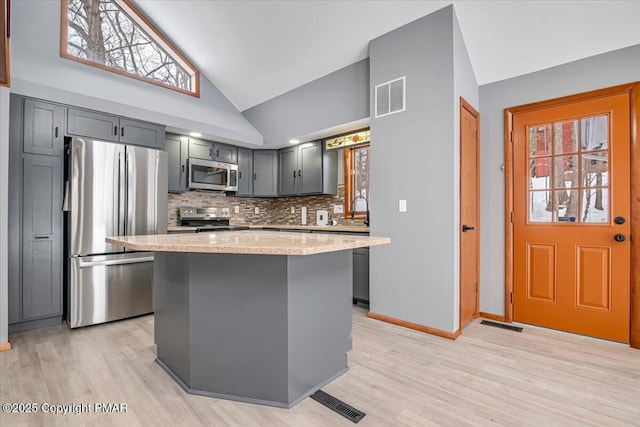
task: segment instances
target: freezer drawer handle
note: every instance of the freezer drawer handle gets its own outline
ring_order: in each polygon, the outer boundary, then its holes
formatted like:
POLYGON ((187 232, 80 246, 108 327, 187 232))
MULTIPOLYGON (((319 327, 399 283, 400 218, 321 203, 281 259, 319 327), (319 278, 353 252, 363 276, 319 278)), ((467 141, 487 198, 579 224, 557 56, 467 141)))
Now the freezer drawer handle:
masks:
POLYGON ((79 266, 81 268, 99 266, 124 265, 122 264, 132 264, 148 262, 153 262, 155 257, 151 256, 149 257, 144 257, 132 259, 120 260, 93 261, 80 261, 79 266))

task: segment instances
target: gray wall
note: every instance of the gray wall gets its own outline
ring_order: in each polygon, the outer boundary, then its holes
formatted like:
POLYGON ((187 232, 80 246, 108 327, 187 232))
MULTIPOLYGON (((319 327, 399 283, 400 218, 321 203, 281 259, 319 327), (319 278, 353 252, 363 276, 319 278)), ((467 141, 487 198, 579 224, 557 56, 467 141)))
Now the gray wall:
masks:
POLYGON ((8 204, 9 138, 9 89, 5 88, 0 88, 0 344, 8 342, 8 243, 7 239, 8 229, 8 204))
POLYGON ((504 175, 500 168, 504 161, 504 109, 511 107, 640 80, 640 45, 636 45, 559 66, 480 87, 481 121, 481 276, 480 287, 480 311, 504 315, 504 273, 505 269, 504 256, 504 175))
POLYGON ((449 6, 371 41, 370 45, 371 99, 375 85, 406 75, 406 111, 375 119, 371 102, 371 235, 391 236, 392 244, 371 249, 370 307, 373 312, 447 331, 456 330, 458 307, 454 307, 455 272, 459 269, 454 251, 458 237, 455 201, 458 191, 454 178, 454 107, 453 8, 449 6), (398 199, 407 199, 407 213, 398 213, 398 199))
POLYGON ((33 0, 12 2, 12 93, 46 99, 163 124, 174 128, 201 132, 210 138, 249 145, 262 145, 262 136, 240 113, 211 82, 201 76, 201 97, 197 98, 66 59, 60 58, 60 20, 61 6, 59 1, 33 0))
POLYGON ((369 60, 365 59, 355 63, 242 112, 245 117, 258 129, 263 136, 265 145, 286 142, 290 139, 343 124, 352 122, 369 117, 369 60))

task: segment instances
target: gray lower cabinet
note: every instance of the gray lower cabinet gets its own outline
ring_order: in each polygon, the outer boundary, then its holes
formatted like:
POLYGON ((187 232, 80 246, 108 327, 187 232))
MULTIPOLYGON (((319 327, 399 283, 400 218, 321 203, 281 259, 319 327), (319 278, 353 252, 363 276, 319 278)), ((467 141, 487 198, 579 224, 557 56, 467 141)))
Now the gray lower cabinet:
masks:
POLYGON ((29 320, 51 316, 62 315, 62 217, 61 213, 62 203, 62 157, 25 154, 23 164, 23 214, 22 223, 23 227, 22 274, 22 320, 29 320))
POLYGON ((369 302, 369 248, 357 248, 353 250, 353 296, 354 302, 369 302))
POLYGON ((253 153, 253 196, 274 197, 278 195, 278 152, 275 150, 255 150, 253 153))
POLYGON ((84 137, 105 141, 111 141, 162 149, 164 141, 164 126, 154 124, 120 117, 98 112, 76 108, 67 108, 67 127, 66 131, 68 135, 84 137))
POLYGON ((165 137, 165 149, 168 154, 168 191, 174 193, 184 192, 188 190, 187 175, 188 142, 187 138, 169 134, 165 137))
POLYGON ((239 196, 253 196, 253 154, 252 150, 242 148, 238 148, 237 152, 238 170, 238 189, 236 194, 239 196))
POLYGON ((278 186, 279 196, 317 194, 337 194, 337 151, 327 152, 323 146, 323 141, 314 141, 279 150, 279 163, 278 186))
POLYGON ((36 154, 53 155, 59 156, 62 155, 64 138, 63 133, 63 125, 64 107, 60 105, 50 103, 31 99, 23 99, 23 115, 24 119, 23 124, 24 152, 36 154))

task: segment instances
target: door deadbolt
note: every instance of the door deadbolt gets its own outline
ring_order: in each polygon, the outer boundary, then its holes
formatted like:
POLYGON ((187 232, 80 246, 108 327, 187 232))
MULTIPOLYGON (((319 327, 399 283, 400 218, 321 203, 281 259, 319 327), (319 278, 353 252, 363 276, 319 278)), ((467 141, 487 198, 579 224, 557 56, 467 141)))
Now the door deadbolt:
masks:
POLYGON ((625 218, 621 216, 618 216, 614 218, 614 223, 618 225, 621 225, 625 223, 625 218))

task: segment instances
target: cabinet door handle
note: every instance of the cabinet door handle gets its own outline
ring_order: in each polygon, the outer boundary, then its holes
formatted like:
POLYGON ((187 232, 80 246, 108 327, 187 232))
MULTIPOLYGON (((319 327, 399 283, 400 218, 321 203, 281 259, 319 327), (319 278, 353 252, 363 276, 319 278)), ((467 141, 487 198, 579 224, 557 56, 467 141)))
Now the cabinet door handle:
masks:
POLYGON ((118 126, 114 126, 114 135, 117 136, 118 134, 118 126))
POLYGON ((57 125, 55 128, 55 138, 58 138, 59 134, 59 128, 57 125))
POLYGON ((257 175, 255 172, 253 175, 253 179, 256 180, 257 179, 257 175))
POLYGON ((294 169, 293 174, 294 179, 296 176, 296 172, 294 169))
POLYGON ((209 152, 209 157, 213 157, 212 150, 210 147, 209 152))
POLYGON ((121 137, 124 137, 125 129, 124 127, 121 127, 121 137))
POLYGON ((217 148, 216 153, 216 157, 219 157, 219 151, 217 148))
POLYGON ((302 176, 301 171, 302 170, 298 170, 298 177, 301 177, 302 176))
POLYGON ((46 235, 44 236, 40 235, 42 236, 34 236, 35 239, 40 240, 48 239, 51 237, 46 235))
POLYGON ((186 172, 185 171, 185 167, 184 163, 181 167, 182 173, 186 172))
POLYGON ((242 177, 242 171, 239 171, 238 174, 238 178, 241 179, 242 177))

